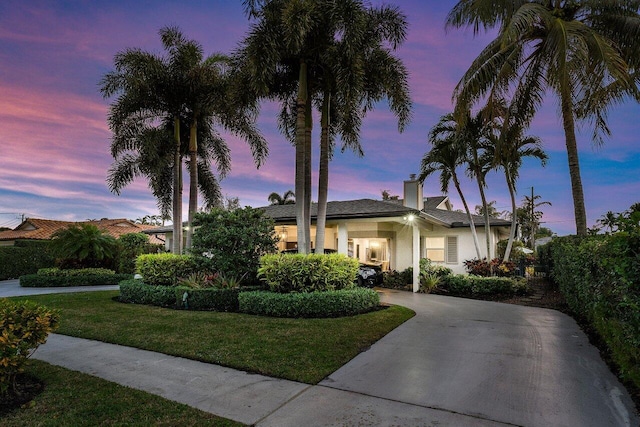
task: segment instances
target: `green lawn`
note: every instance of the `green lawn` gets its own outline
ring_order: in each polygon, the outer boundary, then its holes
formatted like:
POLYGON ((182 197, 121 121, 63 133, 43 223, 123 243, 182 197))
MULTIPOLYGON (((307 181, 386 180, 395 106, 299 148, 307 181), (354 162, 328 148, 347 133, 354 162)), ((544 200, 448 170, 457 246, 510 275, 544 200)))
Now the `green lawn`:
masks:
POLYGON ((45 390, 26 406, 2 415, 0 423, 3 427, 49 426, 136 426, 242 426, 243 424, 215 416, 191 407, 140 391, 115 384, 92 376, 50 365, 43 362, 31 360, 27 372, 45 382, 45 390))
POLYGON ((29 299, 61 311, 61 322, 57 333, 124 345, 217 364, 257 373, 313 384, 317 383, 415 314, 412 310, 397 306, 357 316, 331 319, 289 319, 271 318, 232 313, 180 311, 156 307, 120 303, 113 300, 119 291, 95 292, 30 296, 29 299))

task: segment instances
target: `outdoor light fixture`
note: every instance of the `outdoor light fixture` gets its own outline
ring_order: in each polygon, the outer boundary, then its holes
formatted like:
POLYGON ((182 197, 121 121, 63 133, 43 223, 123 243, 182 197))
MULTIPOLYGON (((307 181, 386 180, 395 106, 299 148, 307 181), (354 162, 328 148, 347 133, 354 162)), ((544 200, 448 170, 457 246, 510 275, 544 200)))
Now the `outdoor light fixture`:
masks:
POLYGON ((408 214, 410 215, 403 217, 403 220, 410 222, 414 221, 415 217, 416 216, 412 214, 408 214))
POLYGON ((280 239, 282 240, 286 240, 288 236, 286 229, 286 226, 282 226, 281 228, 280 239))

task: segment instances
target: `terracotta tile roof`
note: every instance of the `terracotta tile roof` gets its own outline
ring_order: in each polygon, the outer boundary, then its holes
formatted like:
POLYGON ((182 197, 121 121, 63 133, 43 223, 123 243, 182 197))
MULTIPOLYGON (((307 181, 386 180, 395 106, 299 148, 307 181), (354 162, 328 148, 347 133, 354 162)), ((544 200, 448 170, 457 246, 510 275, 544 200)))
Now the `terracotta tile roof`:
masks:
MULTIPOLYGON (((106 219, 94 221, 73 222, 32 218, 27 218, 26 220, 13 230, 9 230, 0 232, 0 241, 15 240, 50 240, 55 232, 59 230, 75 224, 92 224, 105 231, 110 235, 117 238, 124 234, 131 233, 138 233, 148 229, 157 228, 150 225, 137 224, 127 219, 106 219)), ((150 236, 150 243, 162 244, 165 242, 153 236, 150 236)))

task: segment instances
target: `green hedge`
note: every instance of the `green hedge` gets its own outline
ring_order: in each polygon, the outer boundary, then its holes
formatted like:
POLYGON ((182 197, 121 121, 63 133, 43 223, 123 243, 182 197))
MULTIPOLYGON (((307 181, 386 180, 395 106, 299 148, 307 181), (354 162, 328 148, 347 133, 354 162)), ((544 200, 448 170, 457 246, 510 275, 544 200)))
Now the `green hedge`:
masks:
POLYGON ((188 255, 178 255, 167 253, 161 254, 150 254, 140 255, 136 261, 136 271, 141 274, 145 283, 154 286, 174 286, 178 285, 179 279, 188 277, 195 272, 197 268, 194 258, 188 255))
POLYGON ((131 279, 133 275, 123 274, 93 274, 66 276, 51 276, 35 274, 25 275, 20 277, 20 286, 25 287, 58 287, 81 286, 108 285, 116 285, 123 280, 131 279))
POLYGON ((238 296, 240 289, 217 289, 213 288, 199 289, 195 289, 181 286, 174 288, 175 301, 178 308, 193 310, 208 310, 232 312, 237 312, 239 307, 238 296), (187 295, 185 301, 185 292, 187 295))
POLYGON ((640 229, 620 232, 607 236, 595 236, 583 238, 572 236, 555 239, 540 250, 541 258, 551 273, 551 278, 559 287, 572 311, 592 325, 608 347, 612 358, 619 367, 623 377, 632 381, 636 386, 640 388, 640 229))
POLYGON ((307 255, 301 254, 279 254, 277 255, 266 255, 261 258, 261 266, 258 271, 259 276, 266 282, 272 291, 281 293, 296 292, 309 292, 348 289, 354 288, 359 264, 357 260, 341 254, 311 254, 307 255))
POLYGON ((446 291, 448 294, 458 296, 471 296, 508 295, 523 294, 528 291, 527 285, 525 279, 515 278, 493 277, 485 277, 470 275, 447 275, 440 278, 438 289, 446 291))
POLYGON ((47 268, 42 268, 37 271, 38 275, 46 276, 69 277, 74 276, 97 275, 112 275, 116 272, 113 270, 102 268, 93 268, 71 269, 47 268))
POLYGON ((346 316, 358 314, 374 310, 379 304, 379 296, 374 290, 362 288, 304 293, 289 293, 285 294, 265 291, 243 292, 238 295, 240 312, 265 316, 297 318, 301 317, 312 318, 346 316))
POLYGON ((132 279, 120 282, 120 292, 119 299, 121 302, 152 305, 164 307, 176 306, 176 287, 172 286, 156 286, 148 285, 139 280, 132 279))
POLYGON ((0 247, 0 280, 15 279, 27 274, 35 274, 40 268, 53 267, 55 264, 55 260, 49 248, 49 242, 29 241, 17 241, 13 247, 0 247))

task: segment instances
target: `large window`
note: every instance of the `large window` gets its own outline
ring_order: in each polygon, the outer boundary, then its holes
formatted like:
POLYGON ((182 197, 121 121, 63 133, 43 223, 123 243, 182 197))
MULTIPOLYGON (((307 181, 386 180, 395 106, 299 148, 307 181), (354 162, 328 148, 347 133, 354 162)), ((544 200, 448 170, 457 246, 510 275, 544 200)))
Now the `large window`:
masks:
POLYGON ((426 237, 425 240, 426 258, 430 259, 432 262, 436 262, 452 264, 458 264, 458 253, 457 236, 447 236, 445 237, 426 237))

